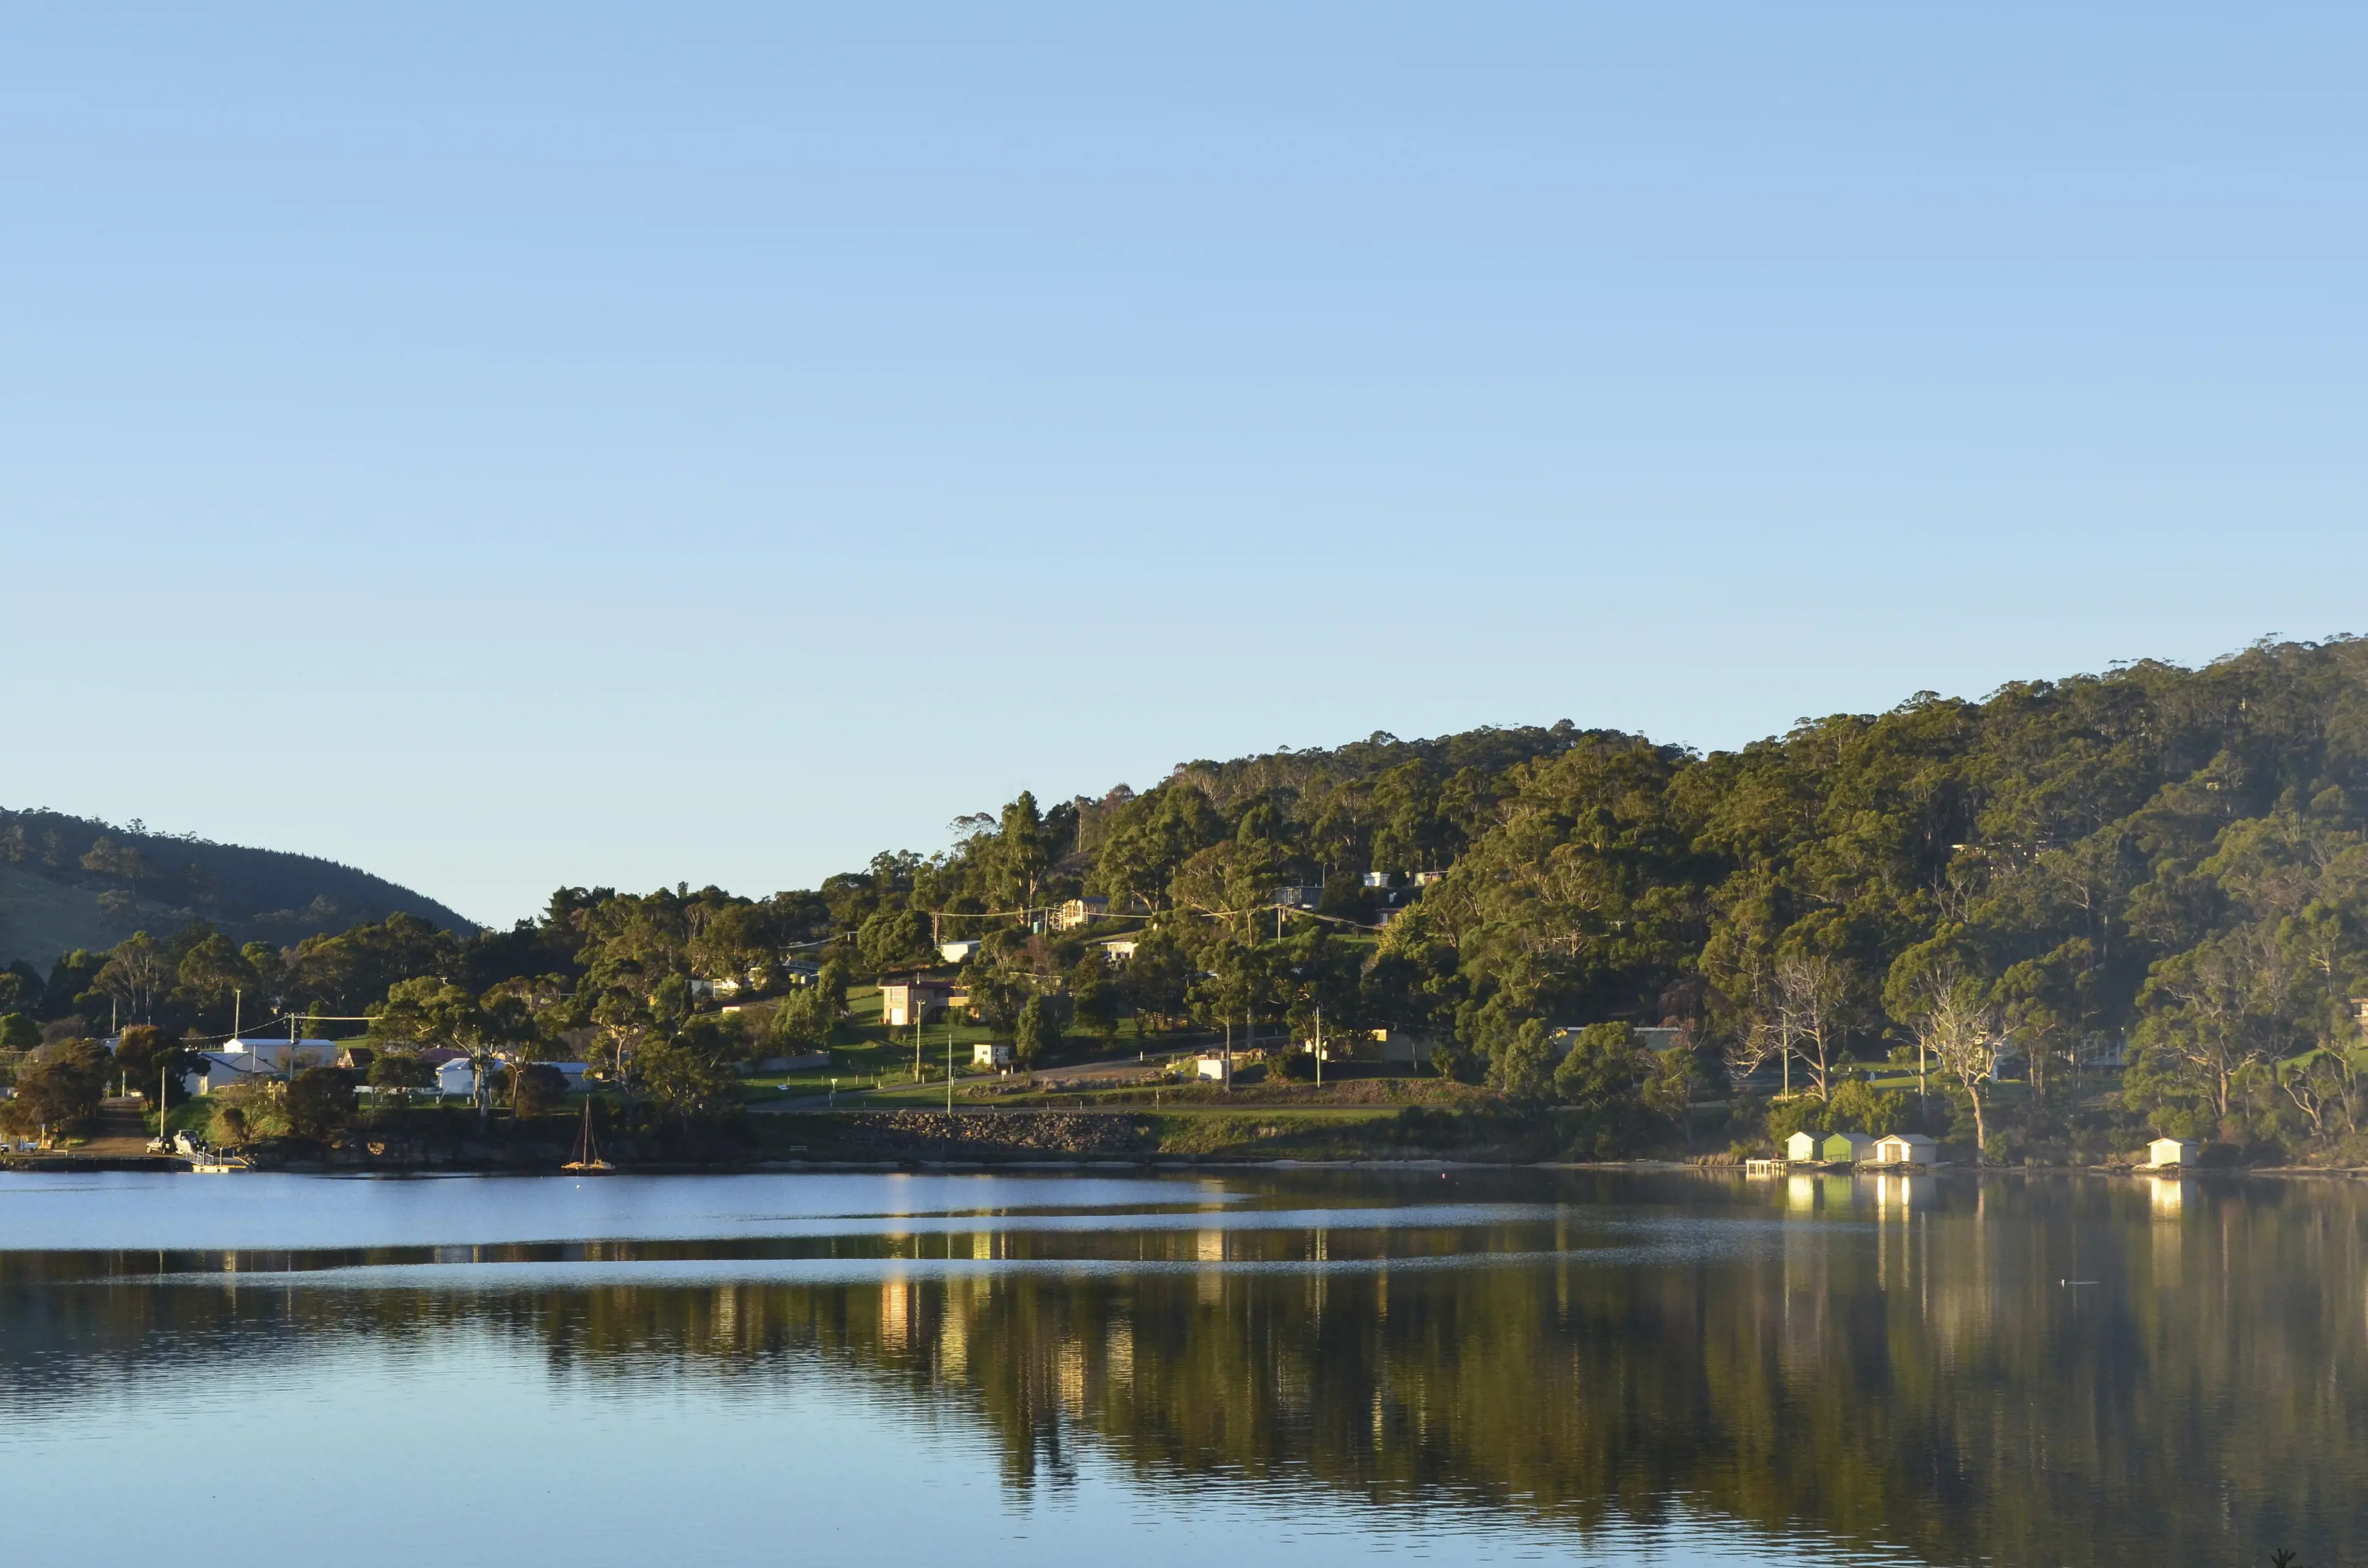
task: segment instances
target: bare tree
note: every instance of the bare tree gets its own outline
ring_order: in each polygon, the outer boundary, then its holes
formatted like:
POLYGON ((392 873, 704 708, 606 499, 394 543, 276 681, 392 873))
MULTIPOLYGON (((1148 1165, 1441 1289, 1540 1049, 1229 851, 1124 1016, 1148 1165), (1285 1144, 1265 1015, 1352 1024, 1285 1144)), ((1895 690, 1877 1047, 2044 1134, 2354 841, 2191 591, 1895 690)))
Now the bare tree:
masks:
POLYGON ((2008 1038, 1999 1028, 1996 1011, 1982 1001, 1978 987, 1952 961, 1942 961, 1928 971, 1920 990, 1918 1012, 1911 1021, 1920 1047, 1964 1091, 1973 1109, 1975 1125, 1975 1165, 1982 1164, 1987 1133, 1985 1092, 2008 1038))
POLYGON ((1818 954, 1793 954, 1779 960, 1774 973, 1775 1020, 1782 1048, 1801 1062, 1810 1076, 1810 1092, 1821 1101, 1829 1100, 1836 1078, 1849 1057, 1844 1033, 1844 1015, 1848 1001, 1848 976, 1840 963, 1818 954))

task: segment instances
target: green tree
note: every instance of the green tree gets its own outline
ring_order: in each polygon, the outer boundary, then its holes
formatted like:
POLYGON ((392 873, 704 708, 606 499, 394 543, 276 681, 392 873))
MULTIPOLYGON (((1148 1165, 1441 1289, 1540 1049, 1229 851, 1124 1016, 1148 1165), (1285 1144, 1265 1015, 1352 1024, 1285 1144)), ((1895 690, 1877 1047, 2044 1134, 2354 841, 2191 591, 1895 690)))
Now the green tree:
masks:
POLYGON ((1648 1061, 1630 1025, 1614 1021, 1586 1026, 1575 1034, 1570 1049, 1554 1070, 1553 1082, 1556 1093, 1565 1103, 1594 1112, 1617 1112, 1638 1103, 1648 1061))
POLYGON ((154 1022, 156 1005, 165 998, 172 983, 173 968, 165 949, 143 930, 112 949, 92 983, 95 988, 118 1002, 124 1021, 154 1022))
POLYGON ((1494 1054, 1487 1081, 1513 1099, 1533 1101, 1544 1099, 1554 1085, 1556 1069, 1544 1022, 1531 1017, 1514 1029, 1494 1054))
POLYGON ((905 908, 880 911, 867 919, 860 929, 857 941, 858 951, 866 965, 877 973, 934 960, 935 951, 929 944, 929 918, 919 910, 905 908))
POLYGON ((284 1112, 291 1131, 298 1136, 312 1139, 324 1139, 347 1125, 352 1118, 354 1096, 351 1077, 346 1070, 324 1065, 302 1068, 288 1084, 284 1098, 284 1112))
POLYGON ((183 1104, 187 1097, 186 1076, 198 1066, 199 1058, 155 1026, 137 1025, 125 1028, 117 1040, 113 1059, 113 1074, 117 1082, 131 1092, 146 1094, 153 1098, 161 1083, 168 1106, 183 1104))
POLYGON ((734 1070, 746 1044, 737 1028, 710 1015, 688 1019, 679 1029, 650 1040, 642 1047, 635 1063, 637 1081, 660 1108, 678 1118, 687 1128, 721 1119, 738 1108, 738 1086, 734 1070))
POLYGON ((70 1039, 38 1048, 17 1070, 16 1096, 6 1105, 6 1127, 19 1137, 37 1133, 51 1138, 84 1134, 95 1120, 106 1084, 108 1059, 98 1044, 86 1039, 70 1039))
POLYGON ((1032 1068, 1049 1060, 1058 1051, 1064 1027, 1060 999, 1039 993, 1029 995, 1017 1013, 1013 1028, 1015 1055, 1020 1066, 1032 1068))

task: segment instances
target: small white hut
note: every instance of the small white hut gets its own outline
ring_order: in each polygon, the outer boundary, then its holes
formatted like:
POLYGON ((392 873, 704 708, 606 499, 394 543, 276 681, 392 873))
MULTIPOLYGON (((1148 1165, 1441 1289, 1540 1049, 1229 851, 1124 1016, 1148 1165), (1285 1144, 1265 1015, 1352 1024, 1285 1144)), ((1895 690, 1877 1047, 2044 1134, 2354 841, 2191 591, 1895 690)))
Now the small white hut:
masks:
POLYGON ((1936 1141, 1929 1136, 1914 1133, 1895 1133, 1879 1140, 1875 1145, 1874 1161, 1880 1165, 1928 1165, 1936 1163, 1938 1145, 1936 1141))
POLYGON ((436 1089, 439 1097, 450 1096, 470 1097, 474 1094, 476 1079, 475 1068, 470 1060, 464 1057, 457 1057, 441 1063, 436 1070, 436 1089))
POLYGON ((1819 1140, 1815 1133, 1804 1131, 1792 1133, 1786 1141, 1786 1158, 1797 1162, 1816 1162, 1818 1158, 1819 1140))
POLYGON ((2148 1163, 2158 1168, 2192 1165, 2197 1161, 2201 1147, 2192 1142, 2166 1137, 2155 1140, 2148 1146, 2148 1163))

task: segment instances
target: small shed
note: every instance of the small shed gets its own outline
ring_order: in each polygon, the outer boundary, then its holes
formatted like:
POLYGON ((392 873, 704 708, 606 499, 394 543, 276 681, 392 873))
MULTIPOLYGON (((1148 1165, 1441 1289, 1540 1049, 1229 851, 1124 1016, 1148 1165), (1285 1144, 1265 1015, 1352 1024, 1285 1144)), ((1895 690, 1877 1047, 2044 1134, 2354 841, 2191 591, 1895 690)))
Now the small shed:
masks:
POLYGON ((1828 1162, 1856 1164, 1873 1159, 1876 1140, 1870 1135, 1859 1132, 1834 1132, 1826 1138, 1821 1146, 1822 1156, 1828 1162))
POLYGON ((475 1065, 464 1057, 456 1057, 440 1063, 436 1070, 436 1088, 439 1096, 470 1096, 473 1095, 476 1084, 475 1065))
POLYGON ((1205 1055, 1197 1059, 1196 1069, 1198 1078, 1223 1081, 1228 1077, 1226 1058, 1221 1055, 1205 1055))
POLYGON ((2200 1153, 2200 1145, 2189 1141, 2165 1137, 2152 1141, 2148 1146, 2148 1163, 2157 1167, 2178 1167, 2195 1165, 2200 1153))
POLYGON ((1799 1162, 1814 1162, 1818 1158, 1819 1142, 1817 1135, 1802 1130, 1791 1134, 1786 1142, 1786 1156, 1788 1160, 1799 1162))
POLYGON ((1001 1071, 1009 1069, 1015 1062, 1015 1050, 1012 1043, 1004 1041, 982 1041, 974 1044, 973 1062, 973 1066, 1001 1071))
POLYGON ((1881 1165, 1931 1165, 1937 1160, 1938 1142, 1927 1135, 1913 1133, 1895 1133, 1880 1139, 1875 1145, 1874 1161, 1881 1165))

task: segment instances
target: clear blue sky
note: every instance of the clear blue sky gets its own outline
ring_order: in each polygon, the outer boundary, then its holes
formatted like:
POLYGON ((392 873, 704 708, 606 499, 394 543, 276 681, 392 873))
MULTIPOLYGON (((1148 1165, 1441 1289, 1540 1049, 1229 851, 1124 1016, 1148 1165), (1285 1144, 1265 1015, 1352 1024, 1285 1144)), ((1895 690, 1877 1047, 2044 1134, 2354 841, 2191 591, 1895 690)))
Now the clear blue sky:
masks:
POLYGON ((1719 748, 1822 714, 2151 656, 2199 662, 2259 637, 2368 630, 2368 310, 2362 284, 2368 15, 2360 6, 14 6, 0 20, 0 653, 8 674, 0 799, 332 856, 399 879, 488 921, 529 913, 557 882, 797 887, 887 847, 940 848, 956 812, 1155 779, 1181 758, 1565 717, 1719 748))

